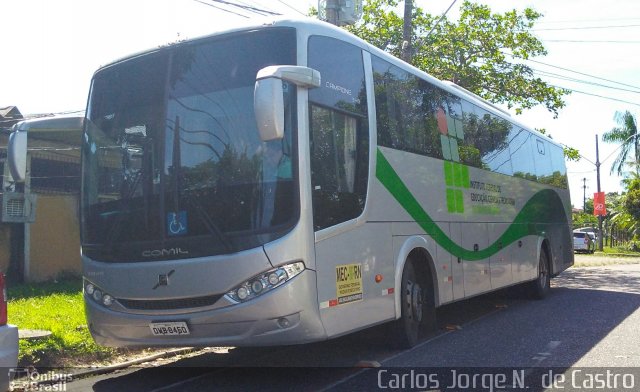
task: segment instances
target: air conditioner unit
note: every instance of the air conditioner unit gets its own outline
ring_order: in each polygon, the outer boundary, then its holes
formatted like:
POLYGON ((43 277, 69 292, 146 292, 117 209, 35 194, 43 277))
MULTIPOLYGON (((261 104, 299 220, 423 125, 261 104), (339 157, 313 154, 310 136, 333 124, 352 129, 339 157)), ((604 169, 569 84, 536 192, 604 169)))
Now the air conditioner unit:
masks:
POLYGON ((327 21, 327 8, 328 4, 335 4, 334 6, 328 5, 337 8, 337 25, 340 26, 355 24, 361 17, 363 11, 362 0, 318 0, 318 15, 321 20, 327 21))
POLYGON ((31 223, 35 221, 36 199, 36 195, 31 194, 27 195, 23 193, 11 192, 6 192, 2 194, 2 207, 1 218, 2 222, 19 223, 31 223))

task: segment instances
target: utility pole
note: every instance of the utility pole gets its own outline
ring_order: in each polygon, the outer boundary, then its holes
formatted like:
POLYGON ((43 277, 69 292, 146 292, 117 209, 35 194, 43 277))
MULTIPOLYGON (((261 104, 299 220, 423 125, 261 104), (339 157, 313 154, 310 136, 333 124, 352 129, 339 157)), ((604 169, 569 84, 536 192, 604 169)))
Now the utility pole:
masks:
POLYGON ((327 22, 337 26, 338 24, 339 1, 340 0, 326 0, 326 10, 327 22))
MULTIPOLYGON (((598 135, 596 135, 596 160, 595 164, 597 173, 597 192, 599 193, 601 192, 600 171, 600 166, 601 164, 599 160, 599 152, 598 139, 598 135)), ((598 214, 598 247, 601 252, 603 249, 603 216, 598 214)), ((595 209, 595 203, 594 206, 595 209)))
POLYGON ((412 20, 413 0, 405 0, 404 13, 403 35, 402 52, 402 58, 405 62, 410 63, 412 56, 412 20))
POLYGON ((586 182, 587 178, 583 178, 583 213, 586 213, 586 187, 587 189, 586 182))

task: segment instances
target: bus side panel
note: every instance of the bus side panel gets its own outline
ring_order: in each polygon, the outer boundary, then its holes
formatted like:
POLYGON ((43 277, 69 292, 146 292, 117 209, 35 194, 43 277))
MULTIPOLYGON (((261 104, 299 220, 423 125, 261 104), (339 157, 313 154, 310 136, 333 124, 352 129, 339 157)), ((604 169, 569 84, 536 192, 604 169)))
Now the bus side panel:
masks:
MULTIPOLYGON (((514 245, 517 246, 514 242, 505 246, 501 245, 502 249, 497 253, 490 257, 491 283, 493 289, 495 289, 513 284, 512 265, 512 252, 514 245)), ((499 240, 500 236, 508 229, 509 224, 501 223, 488 223, 487 228, 488 226, 489 243, 493 243, 499 240)))
MULTIPOLYGON (((426 245, 426 250, 433 261, 433 265, 436 276, 433 277, 436 284, 436 305, 438 306, 453 301, 453 285, 452 262, 451 254, 438 245, 417 223, 405 222, 397 222, 393 224, 394 246, 394 260, 396 260, 396 268, 400 268, 403 261, 401 251, 409 238, 417 236, 423 238, 426 245)), ((448 223, 442 224, 440 222, 439 227, 445 227, 448 235, 448 223)), ((401 275, 402 271, 396 271, 396 273, 401 275)))
POLYGON ((514 283, 528 281, 536 278, 538 271, 538 241, 539 237, 534 235, 528 235, 515 242, 512 254, 512 270, 514 283))
MULTIPOLYGON (((490 269, 490 264, 489 259, 483 259, 479 260, 463 260, 465 296, 470 296, 491 290, 490 269)), ((466 249, 473 249, 477 251, 488 247, 487 223, 459 223, 462 233, 462 247, 466 249)))
MULTIPOLYGON (((452 263, 453 297, 454 300, 459 300, 465 298, 464 264, 462 258, 452 254, 452 263)), ((448 234, 453 242, 458 244, 462 243, 462 235, 460 223, 449 223, 449 230, 448 234)))
POLYGON ((320 306, 320 315, 328 336, 333 337, 383 321, 395 319, 394 288, 394 264, 392 250, 391 225, 384 223, 367 223, 322 240, 316 243, 316 261, 318 284, 318 299, 320 306), (379 274, 383 280, 377 283, 375 278, 379 274))

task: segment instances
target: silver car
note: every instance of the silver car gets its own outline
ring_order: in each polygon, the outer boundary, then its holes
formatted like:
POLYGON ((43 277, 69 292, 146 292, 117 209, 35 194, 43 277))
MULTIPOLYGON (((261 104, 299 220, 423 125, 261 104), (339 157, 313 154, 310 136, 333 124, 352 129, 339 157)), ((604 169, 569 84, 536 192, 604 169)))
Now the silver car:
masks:
POLYGON ((573 231, 573 247, 575 252, 594 253, 596 245, 595 243, 595 239, 590 233, 579 231, 573 231))

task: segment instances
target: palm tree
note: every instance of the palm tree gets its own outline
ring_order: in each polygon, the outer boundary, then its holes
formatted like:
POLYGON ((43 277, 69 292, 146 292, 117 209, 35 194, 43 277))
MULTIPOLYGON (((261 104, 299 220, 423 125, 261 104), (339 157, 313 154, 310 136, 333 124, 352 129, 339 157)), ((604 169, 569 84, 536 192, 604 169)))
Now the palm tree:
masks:
POLYGON ((613 143, 622 143, 620 151, 618 155, 612 164, 610 174, 616 173, 621 176, 624 165, 632 149, 635 157, 633 163, 636 163, 636 171, 638 171, 638 167, 637 163, 640 158, 640 141, 636 119, 628 110, 623 113, 617 111, 614 118, 619 126, 614 128, 603 134, 603 141, 613 143))

